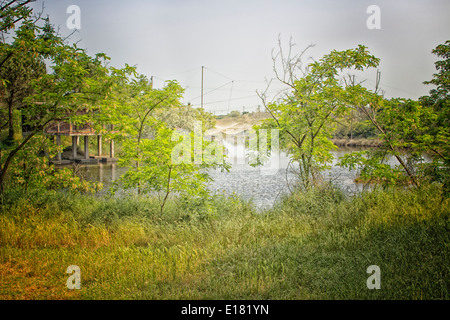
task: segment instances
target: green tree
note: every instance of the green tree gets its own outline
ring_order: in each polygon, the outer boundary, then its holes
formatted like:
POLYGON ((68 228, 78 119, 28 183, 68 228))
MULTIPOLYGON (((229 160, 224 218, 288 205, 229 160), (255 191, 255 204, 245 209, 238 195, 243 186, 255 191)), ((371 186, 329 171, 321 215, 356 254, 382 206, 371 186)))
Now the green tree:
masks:
POLYGON ((376 130, 379 138, 382 142, 381 147, 373 152, 355 152, 345 155, 341 160, 340 164, 345 167, 354 168, 358 167, 358 162, 360 167, 372 166, 374 168, 365 168, 363 171, 366 179, 378 181, 383 181, 387 184, 394 184, 401 181, 405 182, 404 176, 401 172, 405 173, 413 184, 418 186, 419 184, 413 169, 408 163, 407 159, 401 150, 404 148, 404 141, 399 138, 399 134, 401 133, 393 123, 389 124, 390 118, 389 114, 399 112, 398 108, 399 102, 395 99, 388 100, 378 93, 379 89, 380 74, 377 71, 377 78, 375 90, 371 91, 361 85, 355 83, 349 79, 351 84, 348 88, 347 97, 351 108, 355 109, 363 113, 376 130), (393 155, 400 165, 392 167, 384 163, 388 155, 393 155), (364 161, 363 154, 369 156, 370 160, 364 161), (369 178, 368 172, 377 172, 369 178))
POLYGON ((201 121, 205 129, 207 130, 215 127, 216 119, 215 121, 214 115, 208 112, 201 108, 194 108, 189 105, 185 105, 177 104, 179 105, 174 105, 170 108, 158 109, 154 111, 155 118, 166 123, 170 128, 174 129, 174 128, 190 130, 190 131, 194 130, 194 125, 195 121, 201 121))
MULTIPOLYGON (((204 140, 202 135, 192 143, 194 132, 199 130, 191 124, 183 123, 182 126, 188 129, 194 127, 194 131, 190 130, 184 134, 177 132, 179 121, 173 119, 168 123, 163 120, 165 115, 170 114, 170 110, 182 110, 179 100, 184 90, 174 81, 168 81, 162 89, 154 89, 145 76, 130 72, 135 77, 126 79, 115 87, 115 103, 109 106, 108 112, 102 112, 108 117, 108 121, 114 125, 114 131, 109 135, 122 142, 122 151, 120 155, 120 164, 130 168, 118 181, 124 189, 137 189, 138 194, 156 194, 159 198, 162 213, 170 193, 183 194, 203 198, 207 197, 207 190, 205 185, 209 180, 209 176, 204 170, 208 168, 225 167, 223 158, 207 146, 211 143, 204 140), (204 151, 208 151, 211 157, 207 157, 204 151)), ((197 119, 201 125, 202 114, 201 110, 197 119)), ((200 134, 205 130, 201 127, 200 134)))
POLYGON ((11 144, 14 139, 15 131, 15 127, 18 128, 19 117, 15 116, 14 111, 18 110, 20 111, 23 107, 23 99, 32 94, 31 81, 38 78, 46 72, 46 67, 42 57, 36 56, 26 51, 12 55, 11 59, 8 59, 0 70, 0 79, 4 79, 3 91, 1 95, 1 99, 4 104, 5 110, 5 117, 1 119, 0 128, 8 127, 8 132, 7 143, 11 144))
MULTIPOLYGON (((84 50, 74 45, 65 44, 63 40, 57 33, 54 27, 50 24, 49 19, 44 19, 44 26, 38 26, 35 20, 26 15, 21 22, 20 27, 15 31, 10 44, 8 53, 2 52, 3 60, 2 69, 8 60, 12 59, 12 55, 17 55, 19 48, 38 59, 45 58, 51 69, 49 73, 42 74, 36 79, 30 80, 31 94, 22 100, 22 125, 29 128, 27 135, 7 148, 3 146, 0 155, 0 186, 3 191, 7 172, 16 155, 37 135, 41 135, 45 127, 53 121, 70 121, 79 122, 86 121, 86 117, 76 116, 78 110, 83 110, 86 116, 90 110, 96 109, 108 97, 109 89, 114 78, 110 77, 109 71, 104 65, 104 60, 108 58, 103 54, 99 54, 94 57, 89 56, 84 50)), ((8 81, 1 79, 3 87, 8 81)), ((7 18, 2 11, 2 21, 7 18)), ((14 12, 10 10, 8 14, 14 16, 14 12)), ((2 49, 7 46, 3 42, 2 49)))
POLYGON ((8 188, 13 189, 17 188, 22 192, 32 189, 45 190, 59 190, 64 189, 79 192, 96 192, 102 188, 101 183, 87 181, 76 175, 74 171, 68 168, 57 168, 49 163, 49 158, 42 154, 42 150, 47 150, 49 157, 55 156, 57 151, 56 145, 44 135, 35 135, 16 155, 13 159, 10 166, 8 177, 8 188))
POLYGON ((27 5, 35 0, 25 0, 21 1, 17 0, 5 0, 0 2, 0 32, 5 32, 15 27, 16 24, 22 20, 29 17, 32 11, 27 5))
MULTIPOLYGON (((27 25, 33 10, 26 5, 34 0, 17 1, 19 0, 5 0, 0 2, 0 32, 1 36, 0 47, 0 70, 7 61, 12 57, 14 53, 25 49, 25 42, 20 43, 16 43, 14 47, 9 46, 4 40, 10 30, 14 29, 17 24, 24 20, 27 25)), ((3 79, 0 78, 0 84, 3 84, 3 79)))
MULTIPOLYGON (((144 139, 153 138, 155 133, 153 126, 155 119, 153 114, 157 108, 162 109, 167 109, 174 105, 179 104, 178 100, 181 96, 182 92, 182 88, 175 82, 169 82, 162 90, 154 89, 148 79, 142 75, 137 75, 135 79, 125 78, 115 87, 114 96, 117 102, 112 107, 101 112, 107 116, 107 122, 112 124, 115 132, 112 136, 117 140, 123 141, 123 152, 121 159, 123 165, 131 166, 139 172, 141 165, 145 156, 143 147, 144 143, 144 139)), ((137 181, 138 194, 141 194, 141 183, 137 181)), ((134 70, 129 71, 136 75, 134 70)))
POLYGON ((297 55, 291 55, 293 45, 290 43, 289 53, 286 57, 280 42, 278 55, 273 56, 275 75, 279 81, 287 85, 289 92, 276 101, 269 102, 265 93, 258 93, 266 109, 271 114, 271 119, 267 120, 261 128, 275 128, 280 130, 280 147, 288 151, 293 161, 298 162, 298 169, 301 185, 307 188, 314 184, 317 179, 317 173, 326 168, 328 163, 332 160, 331 150, 336 147, 330 140, 335 129, 336 121, 349 112, 348 103, 349 105, 347 86, 340 80, 340 73, 346 69, 363 70, 370 67, 377 67, 379 60, 375 57, 369 54, 366 47, 361 45, 356 48, 343 51, 333 51, 318 61, 313 62, 303 69, 301 59, 306 50, 297 55), (281 68, 277 66, 277 60, 281 64, 281 68))
MULTIPOLYGON (((362 175, 365 180, 382 181, 386 184, 396 184, 400 182, 411 182, 417 187, 425 180, 442 182, 444 186, 444 192, 448 195, 450 188, 449 170, 450 162, 450 143, 449 121, 450 117, 449 98, 450 42, 447 40, 446 44, 440 45, 432 52, 445 59, 436 62, 436 68, 439 72, 433 76, 432 80, 424 83, 436 85, 436 88, 431 90, 429 96, 422 97, 417 101, 399 98, 387 99, 378 94, 376 89, 374 93, 358 85, 351 86, 352 92, 353 106, 363 112, 378 132, 379 138, 383 141, 383 145, 374 152, 355 153, 347 155, 342 160, 342 164, 351 168, 362 167, 362 175), (398 161, 399 165, 391 167, 383 163, 387 156, 392 154, 398 161), (432 161, 427 163, 423 161, 424 154, 432 157, 432 161)), ((377 81, 379 84, 379 75, 377 81)))
POLYGON ((425 172, 432 180, 441 182, 444 186, 444 191, 447 196, 450 195, 450 93, 450 39, 443 44, 439 45, 431 51, 441 59, 435 62, 435 67, 438 72, 433 75, 433 79, 423 83, 435 86, 430 92, 428 96, 424 96, 419 99, 425 108, 429 108, 427 112, 429 116, 423 119, 423 134, 418 134, 411 137, 412 143, 417 144, 422 149, 429 151, 432 156, 433 162, 425 167, 425 172))

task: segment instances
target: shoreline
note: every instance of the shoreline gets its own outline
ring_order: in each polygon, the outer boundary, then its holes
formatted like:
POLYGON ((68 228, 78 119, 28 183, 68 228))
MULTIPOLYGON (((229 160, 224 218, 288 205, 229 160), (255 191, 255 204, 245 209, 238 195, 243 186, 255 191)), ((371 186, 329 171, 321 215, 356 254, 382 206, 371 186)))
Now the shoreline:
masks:
POLYGON ((358 139, 340 139, 334 138, 330 140, 337 146, 340 147, 378 147, 382 145, 382 141, 381 141, 377 139, 364 139, 366 138, 358 139))

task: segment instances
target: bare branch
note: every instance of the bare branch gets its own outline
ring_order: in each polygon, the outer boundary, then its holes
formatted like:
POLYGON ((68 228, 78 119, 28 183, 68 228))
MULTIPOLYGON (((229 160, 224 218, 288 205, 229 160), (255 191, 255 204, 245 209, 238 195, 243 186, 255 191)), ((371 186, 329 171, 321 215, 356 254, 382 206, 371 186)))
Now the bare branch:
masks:
POLYGON ((292 41, 292 37, 289 41, 287 56, 285 55, 281 39, 279 36, 278 41, 278 51, 274 55, 275 49, 272 49, 273 70, 277 79, 284 84, 295 90, 295 83, 298 79, 296 75, 297 70, 301 70, 300 71, 304 77, 307 73, 307 68, 303 69, 302 59, 307 50, 315 46, 312 44, 308 45, 305 49, 298 54, 293 56, 292 54, 292 50, 295 45, 292 41), (281 65, 280 67, 281 71, 277 66, 277 62, 281 65))

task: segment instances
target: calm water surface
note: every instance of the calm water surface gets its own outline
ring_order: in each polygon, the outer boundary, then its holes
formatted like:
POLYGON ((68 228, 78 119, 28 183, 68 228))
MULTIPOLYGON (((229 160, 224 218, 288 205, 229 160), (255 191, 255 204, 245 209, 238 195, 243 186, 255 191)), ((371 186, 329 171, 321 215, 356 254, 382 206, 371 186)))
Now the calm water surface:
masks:
MULTIPOLYGON (((283 195, 289 193, 295 182, 295 174, 292 170, 292 165, 289 167, 289 158, 282 152, 278 158, 272 158, 272 167, 268 166, 255 168, 249 165, 243 155, 243 148, 237 147, 228 147, 228 161, 233 165, 229 172, 217 170, 211 170, 210 174, 214 181, 209 185, 209 189, 214 193, 223 193, 227 195, 235 194, 247 199, 252 200, 258 208, 265 208, 270 207, 283 195)), ((330 170, 325 171, 323 175, 326 180, 330 180, 348 192, 360 192, 365 186, 362 184, 357 184, 353 182, 358 172, 336 166, 337 158, 342 156, 347 153, 354 151, 361 150, 357 148, 342 148, 333 152, 335 159, 330 170)), ((80 173, 88 180, 100 182, 104 184, 104 193, 113 181, 117 179, 126 172, 127 168, 121 167, 117 164, 99 164, 97 165, 84 165, 79 168, 80 173)))

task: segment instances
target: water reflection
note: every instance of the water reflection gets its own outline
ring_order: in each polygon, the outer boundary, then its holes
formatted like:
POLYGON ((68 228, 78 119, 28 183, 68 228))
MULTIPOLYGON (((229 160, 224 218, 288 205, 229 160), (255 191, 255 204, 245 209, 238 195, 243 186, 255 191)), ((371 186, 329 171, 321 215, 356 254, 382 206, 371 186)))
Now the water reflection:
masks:
MULTIPOLYGON (((276 158, 272 157, 272 162, 263 167, 252 167, 248 163, 243 147, 228 145, 225 140, 224 144, 227 149, 228 162, 232 164, 230 172, 223 172, 219 170, 210 170, 210 174, 214 181, 208 187, 214 193, 222 193, 226 195, 235 194, 254 202, 257 207, 262 208, 271 207, 281 196, 290 192, 296 183, 296 174, 291 169, 296 167, 296 163, 292 163, 285 153, 281 152, 276 158)), ((366 148, 350 147, 344 147, 333 152, 334 159, 331 168, 322 173, 324 179, 332 182, 348 193, 357 193, 369 188, 369 185, 353 182, 359 172, 337 166, 338 158, 355 151, 367 150, 366 148)), ((113 182, 126 172, 128 168, 122 167, 115 163, 101 163, 97 165, 76 165, 77 172, 86 179, 103 183, 104 188, 101 194, 105 194, 113 182)), ((386 162, 391 165, 398 165, 397 161, 393 156, 387 157, 386 162)), ((426 156, 424 161, 430 161, 426 156)))
MULTIPOLYGON (((237 148, 233 151, 230 147, 228 156, 233 168, 228 172, 222 172, 219 170, 211 170, 210 174, 214 181, 210 183, 209 188, 212 192, 219 193, 223 193, 227 195, 235 194, 254 202, 256 206, 260 208, 271 207, 282 195, 286 194, 295 186, 296 174, 289 168, 290 160, 285 153, 280 153, 279 158, 275 159, 278 163, 278 169, 274 170, 270 167, 270 163, 265 167, 254 167, 250 166, 241 149, 237 148)), ((76 169, 81 176, 90 181, 97 181, 104 184, 103 194, 107 192, 112 183, 128 170, 115 163, 101 163, 97 165, 79 165, 76 169)), ((358 172, 336 166, 337 158, 342 156, 347 153, 354 151, 363 150, 356 148, 342 148, 332 152, 335 158, 332 168, 323 173, 324 178, 331 181, 349 192, 360 192, 365 185, 353 183, 358 172)))
POLYGON ((106 190, 111 184, 127 171, 127 168, 121 167, 115 163, 101 163, 94 165, 78 165, 76 169, 75 169, 80 176, 87 180, 92 181, 101 182, 106 190))

